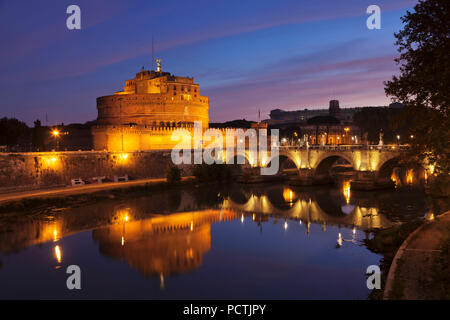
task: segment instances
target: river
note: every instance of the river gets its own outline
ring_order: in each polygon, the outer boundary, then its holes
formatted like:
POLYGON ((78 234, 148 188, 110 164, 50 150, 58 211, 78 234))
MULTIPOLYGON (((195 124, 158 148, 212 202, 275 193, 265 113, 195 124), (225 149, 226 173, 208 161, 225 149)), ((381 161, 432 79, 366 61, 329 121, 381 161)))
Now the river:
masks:
POLYGON ((370 238, 374 229, 389 227, 411 218, 431 214, 421 188, 405 188, 394 191, 362 192, 351 192, 348 185, 295 188, 281 183, 273 185, 216 185, 184 187, 143 197, 107 201, 80 207, 48 210, 42 213, 2 222, 0 236, 0 299, 47 298, 70 299, 88 298, 153 299, 367 299, 370 292, 366 285, 366 268, 371 265, 378 265, 382 257, 365 248, 364 239, 370 238), (66 284, 68 265, 78 265, 81 271, 81 290, 68 290, 66 284))

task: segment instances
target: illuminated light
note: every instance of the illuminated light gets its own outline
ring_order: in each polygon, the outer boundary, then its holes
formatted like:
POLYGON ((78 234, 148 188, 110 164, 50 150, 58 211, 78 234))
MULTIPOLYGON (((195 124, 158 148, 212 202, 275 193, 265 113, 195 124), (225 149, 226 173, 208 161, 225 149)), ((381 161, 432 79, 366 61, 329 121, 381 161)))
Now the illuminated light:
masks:
POLYGON ((255 221, 255 214, 252 215, 252 220, 255 221))
POLYGON ((283 197, 285 201, 285 202, 292 203, 294 198, 295 194, 292 189, 288 188, 284 188, 283 193, 283 197))
POLYGON ((356 233, 356 228, 353 228, 352 232, 354 236, 356 233))
POLYGON ((42 161, 42 164, 44 168, 56 168, 58 164, 58 158, 54 156, 43 156, 45 157, 41 157, 42 161))
POLYGON ((59 245, 56 245, 54 251, 55 249, 55 255, 58 263, 61 263, 62 259, 61 249, 60 249, 59 245))
POLYGON ((58 233, 56 229, 53 230, 54 242, 58 241, 58 233))
POLYGON ((299 222, 300 226, 302 223, 301 219, 299 222))
POLYGON ((431 221, 435 220, 435 216, 434 213, 430 212, 426 214, 425 218, 427 221, 431 221))
POLYGON ((124 246, 125 240, 123 236, 121 238, 121 245, 124 246))
POLYGON ((350 130, 349 127, 345 127, 344 130, 346 132, 348 132, 350 130))
POLYGON ((242 213, 241 218, 241 223, 244 223, 244 216, 242 213))
POLYGON ((122 162, 128 161, 127 160, 129 157, 130 156, 126 153, 123 153, 119 154, 119 160, 122 162))
POLYGON ((284 229, 286 230, 288 228, 288 224, 286 220, 284 223, 284 229))
POLYGON ((192 220, 190 226, 190 231, 193 231, 194 225, 192 220))
POLYGON ((60 132, 59 131, 55 129, 55 130, 52 131, 52 135, 56 137, 59 136, 60 132))
POLYGON ((429 168, 431 174, 433 174, 435 169, 435 166, 434 165, 430 165, 429 168))
POLYGON ((395 186, 397 186, 399 182, 398 178, 394 172, 393 172, 390 179, 394 182, 395 186))

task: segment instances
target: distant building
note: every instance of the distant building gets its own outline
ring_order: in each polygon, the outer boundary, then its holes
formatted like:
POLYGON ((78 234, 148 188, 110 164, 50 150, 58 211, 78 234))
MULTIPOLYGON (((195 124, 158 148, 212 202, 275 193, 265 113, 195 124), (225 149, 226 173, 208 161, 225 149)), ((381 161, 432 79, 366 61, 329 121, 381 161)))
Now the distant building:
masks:
POLYGON ((331 100, 328 109, 307 110, 309 109, 293 111, 285 111, 278 109, 272 110, 270 114, 271 119, 267 122, 273 127, 299 127, 300 135, 299 141, 306 136, 310 144, 338 145, 341 144, 356 144, 361 143, 361 129, 353 124, 353 114, 362 108, 351 108, 341 109, 338 100, 331 100))
MULTIPOLYGON (((340 120, 341 122, 352 123, 354 114, 360 110, 368 107, 340 108, 338 100, 330 100, 328 109, 306 109, 301 110, 287 111, 280 109, 274 109, 270 111, 270 119, 265 120, 269 125, 282 126, 287 126, 289 125, 306 123, 311 118, 318 116, 326 116, 330 115, 340 120)), ((389 105, 389 108, 399 109, 404 107, 403 103, 395 102, 389 105)), ((384 108, 387 106, 377 106, 374 108, 384 108)))

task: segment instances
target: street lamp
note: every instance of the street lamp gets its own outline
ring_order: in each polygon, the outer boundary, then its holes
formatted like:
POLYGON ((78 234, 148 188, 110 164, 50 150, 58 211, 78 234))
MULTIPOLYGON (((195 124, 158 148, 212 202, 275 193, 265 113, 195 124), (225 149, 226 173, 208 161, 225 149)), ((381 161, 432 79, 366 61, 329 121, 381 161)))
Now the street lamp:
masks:
POLYGON ((398 135, 396 136, 399 144, 400 144, 400 135, 398 135))
POLYGON ((53 137, 54 135, 55 141, 55 150, 58 150, 58 139, 60 135, 60 134, 59 130, 55 129, 52 132, 53 137))

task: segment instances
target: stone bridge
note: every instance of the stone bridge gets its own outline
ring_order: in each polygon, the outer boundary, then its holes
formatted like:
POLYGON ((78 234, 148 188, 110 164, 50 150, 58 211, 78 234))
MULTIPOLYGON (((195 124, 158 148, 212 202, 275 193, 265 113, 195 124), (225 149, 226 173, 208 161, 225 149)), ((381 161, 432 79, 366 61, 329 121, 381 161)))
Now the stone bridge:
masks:
MULTIPOLYGON (((287 162, 293 164, 298 171, 298 176, 296 179, 299 185, 317 184, 329 180, 329 173, 331 168, 339 158, 350 165, 356 173, 356 178, 352 182, 352 186, 356 189, 372 189, 392 184, 390 179, 393 169, 398 163, 401 156, 408 150, 408 146, 398 145, 371 146, 355 145, 347 145, 343 146, 315 146, 307 148, 284 146, 279 146, 279 174, 287 162)), ((269 167, 273 159, 270 150, 257 157, 248 150, 236 153, 236 157, 244 157, 248 165, 254 167, 269 167)))

